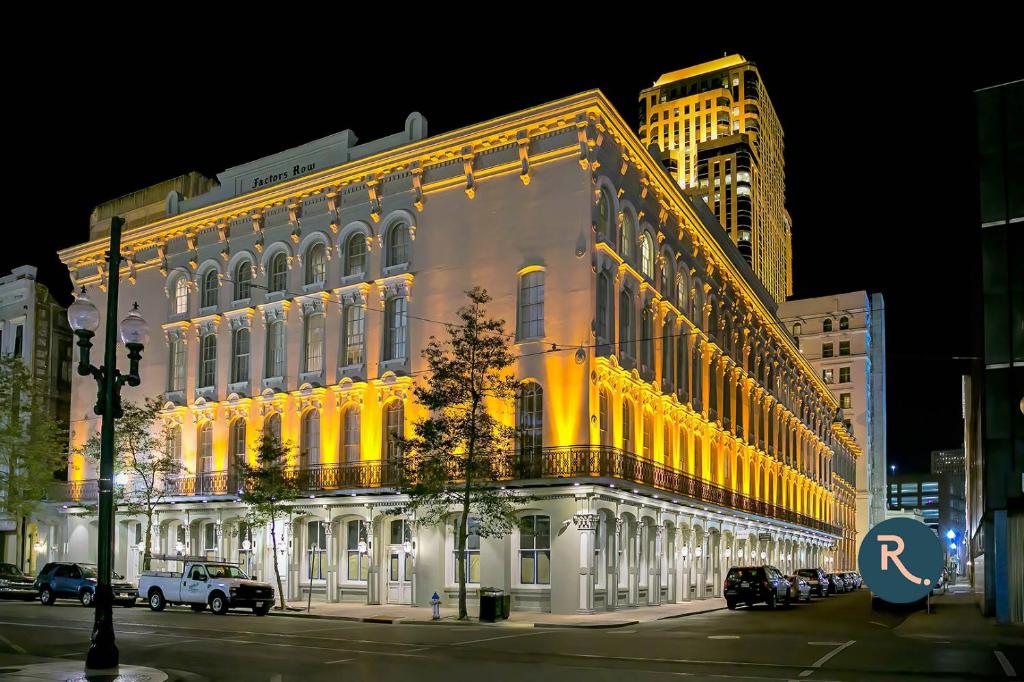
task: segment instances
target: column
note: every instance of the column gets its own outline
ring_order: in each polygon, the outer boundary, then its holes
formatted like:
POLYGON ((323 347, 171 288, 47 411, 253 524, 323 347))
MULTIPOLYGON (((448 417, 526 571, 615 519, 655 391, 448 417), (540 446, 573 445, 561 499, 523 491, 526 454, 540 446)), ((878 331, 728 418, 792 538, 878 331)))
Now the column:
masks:
POLYGON ((667 591, 666 602, 674 604, 679 602, 678 588, 679 584, 677 579, 676 566, 678 562, 678 545, 679 531, 677 525, 671 526, 671 534, 666 534, 665 539, 665 548, 667 579, 667 591))
POLYGON ((607 586, 606 595, 606 602, 610 611, 619 608, 618 594, 621 554, 623 550, 622 530, 624 521, 621 517, 616 517, 614 521, 614 528, 611 552, 609 552, 606 582, 607 586))
POLYGON ((579 604, 576 613, 589 614, 594 612, 594 557, 595 537, 598 526, 598 515, 591 513, 578 513, 573 518, 579 533, 579 604))
POLYGON ((338 602, 338 539, 335 533, 334 523, 332 523, 328 517, 325 521, 325 530, 327 545, 327 581, 326 600, 329 602, 338 602))
POLYGON ((649 559, 648 602, 649 605, 661 605, 661 577, 662 547, 664 528, 661 524, 653 527, 654 532, 654 536, 649 544, 653 546, 653 556, 649 559))
POLYGON ((367 526, 367 537, 370 544, 366 555, 369 563, 368 567, 367 590, 367 604, 372 605, 381 604, 381 577, 380 568, 382 559, 380 555, 383 550, 382 539, 376 537, 377 533, 371 515, 370 520, 365 522, 367 526))
POLYGON ((639 606, 639 577, 641 542, 640 534, 642 527, 638 518, 635 528, 635 532, 630 533, 627 542, 629 554, 627 605, 633 607, 639 606))
POLYGON ((301 572, 299 562, 302 553, 298 549, 301 545, 298 534, 299 525, 288 521, 286 525, 286 559, 288 582, 287 587, 288 599, 295 600, 300 599, 301 580, 300 576, 301 572))
POLYGON ((680 586, 680 593, 678 601, 687 602, 691 600, 690 591, 691 580, 689 568, 692 548, 690 548, 692 531, 685 529, 678 532, 682 547, 678 550, 680 555, 677 561, 677 581, 680 586))

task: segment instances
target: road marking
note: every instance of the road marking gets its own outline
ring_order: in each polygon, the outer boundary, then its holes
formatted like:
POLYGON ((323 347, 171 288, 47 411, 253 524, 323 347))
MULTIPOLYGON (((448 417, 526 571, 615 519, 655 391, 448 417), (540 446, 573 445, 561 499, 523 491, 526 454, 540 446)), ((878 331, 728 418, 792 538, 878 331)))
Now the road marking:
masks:
POLYGON ((339 659, 325 662, 326 665, 349 662, 353 660, 355 660, 351 658, 347 658, 349 659, 339 659))
POLYGON ((735 635, 714 635, 706 637, 709 639, 718 640, 730 640, 739 639, 742 637, 735 635))
POLYGON ((170 637, 174 637, 175 639, 148 645, 146 645, 146 648, 152 648, 170 645, 171 644, 183 644, 198 641, 206 641, 200 638, 181 639, 174 635, 170 635, 170 637))
POLYGON ((839 646, 843 644, 843 642, 837 642, 819 641, 815 642, 808 642, 809 645, 820 646, 839 646))
POLYGON ((994 651, 994 654, 1001 666, 1005 675, 1010 678, 1016 677, 1016 671, 1010 662, 1001 651, 994 651))
POLYGON ((889 626, 883 623, 875 621, 867 621, 871 624, 873 624, 886 628, 890 627, 889 626))
POLYGON ((799 675, 799 677, 804 678, 809 676, 815 672, 815 670, 821 667, 833 657, 842 651, 856 643, 856 640, 851 640, 838 646, 834 649, 826 654, 811 665, 811 669, 804 670, 799 675))
POLYGON ((18 653, 25 654, 28 652, 25 649, 2 635, 0 635, 0 641, 3 641, 5 643, 18 653))
POLYGON ((459 646, 503 639, 519 637, 533 636, 534 635, 542 634, 545 630, 534 630, 530 632, 511 634, 473 640, 452 643, 450 646, 459 646))
POLYGON ((630 634, 638 632, 635 630, 612 630, 604 634, 630 634))
POLYGON ((633 657, 627 656, 611 656, 596 654, 566 653, 562 656, 600 660, 615 660, 620 661, 643 662, 695 664, 723 665, 782 668, 794 668, 794 665, 768 662, 749 662, 694 659, 660 658, 633 657))

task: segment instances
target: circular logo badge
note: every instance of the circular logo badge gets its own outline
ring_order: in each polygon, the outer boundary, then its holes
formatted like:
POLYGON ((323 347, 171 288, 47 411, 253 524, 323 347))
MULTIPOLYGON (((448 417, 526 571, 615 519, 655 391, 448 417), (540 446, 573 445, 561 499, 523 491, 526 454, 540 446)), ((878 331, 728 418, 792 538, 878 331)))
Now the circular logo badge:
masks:
POLYGON ((860 572, 872 592, 887 601, 894 603, 909 603, 925 597, 937 582, 942 573, 944 558, 943 548, 939 539, 929 527, 917 520, 905 518, 892 518, 879 523, 868 532, 859 549, 858 562, 860 572))

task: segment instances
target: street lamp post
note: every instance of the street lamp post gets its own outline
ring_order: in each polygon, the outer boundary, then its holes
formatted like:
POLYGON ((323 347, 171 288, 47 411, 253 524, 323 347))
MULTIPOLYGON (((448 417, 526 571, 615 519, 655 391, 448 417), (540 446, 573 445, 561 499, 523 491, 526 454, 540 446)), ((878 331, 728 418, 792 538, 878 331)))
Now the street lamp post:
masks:
POLYGON ((77 338, 80 351, 77 371, 80 376, 92 376, 98 383, 98 394, 94 412, 101 417, 101 451, 100 455, 97 572, 94 625, 86 661, 86 669, 100 670, 117 668, 119 660, 112 620, 113 593, 111 587, 113 532, 114 444, 115 420, 122 416, 120 393, 122 385, 136 386, 140 385, 139 364, 148 335, 146 323, 139 313, 137 303, 120 325, 120 336, 128 352, 130 366, 128 374, 122 374, 116 367, 117 321, 122 218, 115 216, 111 219, 109 251, 106 256, 108 267, 108 281, 103 366, 97 367, 90 364, 91 341, 99 324, 99 312, 86 295, 84 287, 68 310, 69 323, 77 338))

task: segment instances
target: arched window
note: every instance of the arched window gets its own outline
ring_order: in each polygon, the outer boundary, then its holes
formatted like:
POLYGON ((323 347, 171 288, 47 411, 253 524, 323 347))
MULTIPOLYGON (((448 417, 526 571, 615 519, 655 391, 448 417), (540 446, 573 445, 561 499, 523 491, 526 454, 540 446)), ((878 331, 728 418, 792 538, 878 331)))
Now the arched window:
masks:
POLYGON ((681 325, 679 334, 675 341, 676 345, 676 387, 682 391, 688 394, 689 336, 689 330, 685 325, 681 325))
POLYGON ((315 466, 320 464, 320 415, 318 409, 310 409, 302 416, 301 431, 301 450, 300 452, 301 460, 305 466, 315 466))
POLYGON ((361 231, 353 234, 347 239, 345 247, 345 276, 352 276, 361 275, 366 272, 366 237, 361 231))
POLYGON ((839 330, 849 330, 849 317, 844 316, 840 318, 839 325, 839 330))
POLYGON ((822 328, 822 332, 833 332, 833 321, 829 318, 823 319, 822 328))
POLYGON ((177 425, 173 425, 167 428, 166 435, 166 445, 168 457, 171 462, 179 466, 182 466, 182 444, 181 427, 177 425))
POLYGON ((198 447, 197 450, 197 473, 204 473, 214 471, 213 434, 213 426, 212 422, 207 421, 200 425, 197 440, 198 447))
POLYGON ((634 340, 635 340, 634 327, 635 324, 632 303, 632 296, 628 289, 623 289, 620 294, 619 317, 619 345, 620 355, 631 357, 635 357, 634 340))
POLYGON ((359 408, 355 405, 351 405, 344 410, 342 420, 343 424, 341 450, 343 454, 344 462, 351 463, 360 461, 361 457, 361 417, 359 408))
POLYGON ((407 303, 404 297, 392 297, 386 302, 385 313, 384 360, 392 360, 405 359, 407 355, 407 303))
POLYGON ((287 255, 283 252, 278 252, 271 257, 268 278, 268 288, 269 292, 282 292, 286 290, 287 286, 287 255))
POLYGON ((607 341, 611 341, 611 287, 608 275, 603 271, 597 275, 597 309, 596 313, 597 319, 597 334, 598 338, 607 341))
POLYGON ((247 260, 242 260, 235 268, 233 290, 234 295, 233 300, 237 301, 251 298, 252 278, 252 263, 247 260))
POLYGON ((543 515, 528 515, 520 518, 519 527, 520 583, 525 584, 550 584, 550 517, 543 515))
POLYGON ((662 348, 662 386, 666 392, 671 393, 674 379, 673 362, 674 355, 673 351, 673 347, 676 340, 673 334, 674 330, 674 324, 670 321, 666 320, 662 328, 661 338, 662 348))
POLYGON ((285 372, 285 325, 283 320, 276 320, 268 324, 267 331, 266 370, 266 377, 283 377, 285 372))
POLYGON ((233 420, 230 425, 229 444, 230 465, 235 471, 239 470, 246 461, 247 446, 246 441, 246 420, 240 417, 233 420))
POLYGON ((650 235, 646 232, 640 236, 639 244, 640 266, 642 274, 648 278, 653 278, 654 274, 654 265, 652 241, 650 235))
POLYGON ((678 273, 677 278, 675 295, 676 306, 683 315, 688 314, 687 303, 689 295, 689 289, 688 278, 682 273, 678 273))
POLYGON ((392 461, 402 458, 403 448, 401 441, 404 437, 404 406, 400 400, 394 400, 385 405, 382 420, 383 425, 384 459, 392 461))
POLYGON ((654 362, 654 345, 653 316, 652 312, 648 306, 644 306, 641 313, 641 321, 640 342, 641 354, 640 361, 641 367, 649 371, 653 368, 654 362))
POLYGON ((317 373, 323 370, 324 319, 324 315, 320 313, 306 315, 304 326, 304 371, 308 373, 317 373))
POLYGON ((636 236, 636 230, 635 219, 628 213, 624 213, 619 238, 619 251, 621 256, 628 261, 632 259, 634 253, 636 236))
POLYGON ((405 222, 398 222, 392 226, 388 234, 386 258, 385 266, 388 267, 408 263, 409 259, 409 252, 410 236, 408 226, 405 222))
POLYGON ((179 338, 171 341, 169 351, 169 376, 168 387, 169 391, 183 391, 185 388, 186 356, 185 341, 179 338))
POLYGON ((241 328, 233 331, 232 346, 231 383, 249 382, 250 341, 250 330, 247 328, 241 328))
POLYGON ((613 202, 606 188, 602 187, 599 192, 598 207, 598 234, 600 240, 610 241, 613 233, 613 202))
POLYGON ((188 310, 188 283, 186 277, 182 275, 175 279, 173 285, 173 311, 175 315, 187 314, 188 310))
POLYGON ((541 386, 535 382, 528 382, 523 387, 517 404, 517 426, 519 433, 520 452, 527 454, 538 454, 543 446, 543 392, 541 386))
POLYGON ((635 429, 632 404, 628 399, 624 399, 622 405, 622 431, 623 443, 622 450, 629 454, 635 454, 636 450, 635 441, 635 429))
POLYGON ((544 272, 540 269, 521 274, 519 284, 518 329, 520 339, 538 338, 544 336, 544 272))
POLYGON ((200 352, 199 375, 198 379, 199 387, 211 387, 215 385, 216 377, 216 348, 217 336, 211 333, 202 337, 200 348, 200 352))
POLYGON ((201 307, 205 308, 217 306, 218 301, 219 281, 218 272, 212 268, 204 275, 202 282, 201 301, 201 307))
POLYGON ((666 300, 671 302, 676 300, 675 290, 676 280, 673 261, 670 257, 665 257, 664 264, 660 271, 660 286, 662 295, 666 300))
POLYGON ((664 424, 663 458, 666 465, 674 468, 676 467, 675 450, 673 439, 673 434, 668 420, 666 419, 664 424))
POLYGON ((360 365, 364 362, 365 314, 365 309, 360 305, 350 304, 344 306, 343 315, 343 333, 342 346, 343 364, 347 366, 360 365))
POLYGON ((697 328, 702 329, 704 328, 703 310, 704 306, 704 299, 703 286, 699 279, 693 282, 694 293, 691 297, 691 306, 690 319, 697 328))
POLYGON ((799 337, 802 332, 802 324, 798 322, 794 324, 792 329, 794 337, 799 337))
POLYGON ((649 461, 653 461, 654 450, 653 437, 654 439, 653 426, 653 415, 649 412, 644 412, 642 441, 642 456, 649 461))
POLYGON ((612 436, 610 420, 610 399, 608 391, 602 387, 599 393, 599 424, 600 446, 608 447, 612 445, 612 436))
POLYGON ((282 433, 280 413, 274 412, 265 420, 264 427, 264 437, 271 439, 274 443, 281 443, 282 433))
POLYGON ((316 284, 321 284, 326 281, 326 248, 324 244, 319 242, 311 245, 307 251, 305 273, 305 284, 309 285, 316 284))

